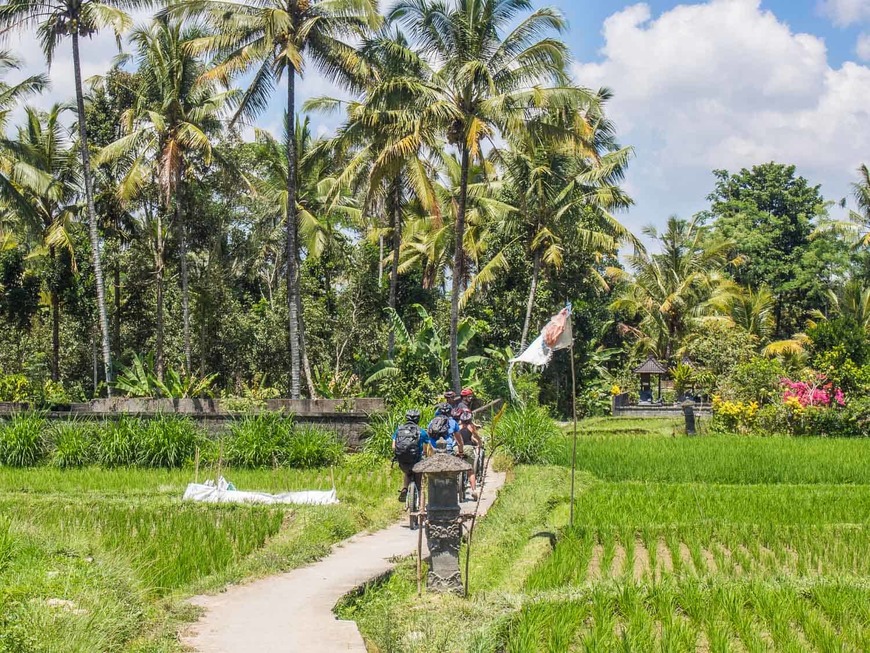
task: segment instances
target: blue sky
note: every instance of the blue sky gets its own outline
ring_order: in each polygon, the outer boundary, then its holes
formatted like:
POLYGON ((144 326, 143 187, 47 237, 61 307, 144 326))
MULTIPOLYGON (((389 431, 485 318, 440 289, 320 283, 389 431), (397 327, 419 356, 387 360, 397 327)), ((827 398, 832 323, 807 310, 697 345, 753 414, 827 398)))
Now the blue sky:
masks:
MULTIPOLYGON (((686 217, 703 208, 712 183, 713 168, 732 170, 772 160, 794 164, 833 201, 846 196, 862 162, 870 163, 870 0, 732 0, 627 2, 623 0, 533 0, 537 6, 555 5, 565 13, 571 27, 564 37, 574 54, 574 79, 588 87, 609 86, 615 95, 608 108, 623 143, 636 151, 625 184, 636 205, 621 218, 635 231, 648 224, 662 224, 670 214, 686 217)), ((104 73, 116 52, 112 37, 103 34, 83 46, 84 77, 104 73)), ((52 72, 53 92, 38 101, 44 105, 73 97, 71 63, 67 52, 60 51, 52 72)), ((315 71, 309 71, 299 86, 300 102, 311 96, 338 93, 315 71)), ((10 44, 27 62, 26 72, 40 71, 42 64, 34 38, 29 37, 10 44)), ((278 132, 283 121, 280 92, 257 126, 278 132)), ((313 117, 314 126, 322 133, 334 128, 340 118, 313 117)))

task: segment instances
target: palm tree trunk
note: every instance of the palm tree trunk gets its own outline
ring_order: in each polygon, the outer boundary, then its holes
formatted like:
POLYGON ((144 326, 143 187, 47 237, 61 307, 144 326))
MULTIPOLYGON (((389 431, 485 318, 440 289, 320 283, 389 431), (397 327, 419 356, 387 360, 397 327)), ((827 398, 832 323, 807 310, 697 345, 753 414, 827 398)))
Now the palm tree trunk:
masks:
POLYGON ((121 356, 121 280, 120 259, 115 262, 113 273, 113 299, 114 303, 113 318, 113 336, 116 356, 121 356))
POLYGON ((459 392, 461 388, 461 379, 458 361, 458 338, 459 302, 463 287, 465 255, 463 242, 464 238, 470 157, 467 145, 463 140, 461 147, 461 163, 460 186, 455 236, 456 240, 455 246, 452 287, 451 293, 450 342, 450 367, 452 384, 455 392, 459 392))
MULTIPOLYGON (((398 176, 394 182, 393 196, 393 200, 391 204, 392 212, 392 264, 390 277, 389 298, 388 304, 391 311, 395 311, 398 279, 398 272, 400 256, 402 222, 401 209, 401 193, 400 180, 398 176)), ((392 326, 389 333, 388 348, 388 358, 393 359, 395 341, 395 330, 392 326)))
MULTIPOLYGON (((57 290, 53 282, 50 291, 50 296, 52 327, 52 345, 51 378, 56 383, 59 379, 59 323, 60 319, 59 310, 59 298, 57 290)), ((52 245, 49 249, 52 271, 52 275, 56 274, 55 266, 56 264, 56 254, 55 249, 52 245)))
POLYGON ((297 163, 295 137, 295 72, 291 67, 287 72, 287 159, 288 157, 286 224, 287 295, 288 304, 289 344, 291 361, 290 380, 290 394, 292 399, 299 399, 301 395, 300 378, 300 358, 299 307, 302 301, 297 301, 298 287, 296 197, 297 185, 297 163))
POLYGON ((182 207, 180 207, 182 193, 178 191, 175 206, 176 220, 179 225, 180 233, 180 258, 182 293, 183 333, 185 364, 185 372, 190 376, 192 368, 190 325, 189 292, 189 277, 187 257, 187 233, 185 215, 182 207))
POLYGON ((539 252, 535 252, 533 256, 533 270, 524 323, 521 338, 519 352, 522 353, 525 348, 530 327, 530 322, 533 310, 539 277, 541 262, 541 257, 539 252))
POLYGON ((297 292, 296 300, 299 323, 300 341, 301 350, 300 354, 302 366, 310 398, 316 398, 316 394, 313 382, 313 378, 305 344, 305 322, 301 302, 301 297, 297 292))
POLYGON ((93 186, 85 120, 85 113, 81 75, 81 67, 78 36, 77 31, 73 30, 72 36, 73 62, 81 156, 82 160, 82 174, 84 181, 90 241, 92 252, 96 287, 103 360, 108 396, 112 396, 112 367, 109 330, 99 238, 93 194, 93 186))
POLYGON ((164 268, 165 264, 162 216, 162 209, 157 209, 157 239, 155 253, 156 293, 156 327, 155 366, 158 379, 162 382, 164 373, 164 268))

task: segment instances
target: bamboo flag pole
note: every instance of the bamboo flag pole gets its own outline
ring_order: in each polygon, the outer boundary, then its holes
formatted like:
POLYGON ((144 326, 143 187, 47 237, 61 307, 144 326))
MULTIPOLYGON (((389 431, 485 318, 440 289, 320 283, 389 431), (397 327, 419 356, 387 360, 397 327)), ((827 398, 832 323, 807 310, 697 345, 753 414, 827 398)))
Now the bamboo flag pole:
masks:
POLYGON ((572 343, 569 349, 571 373, 572 379, 572 400, 573 422, 573 439, 571 465, 571 482, 570 495, 569 518, 569 523, 573 528, 574 520, 575 477, 576 461, 577 428, 576 389, 576 379, 574 359, 574 346, 572 337, 572 343))

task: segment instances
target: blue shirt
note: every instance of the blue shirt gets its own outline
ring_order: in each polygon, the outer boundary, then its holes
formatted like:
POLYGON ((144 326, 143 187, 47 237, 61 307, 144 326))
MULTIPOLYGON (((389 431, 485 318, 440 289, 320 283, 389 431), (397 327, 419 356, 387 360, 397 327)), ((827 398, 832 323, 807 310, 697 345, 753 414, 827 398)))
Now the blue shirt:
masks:
MULTIPOLYGON (((420 437, 418 443, 419 452, 418 454, 418 458, 422 458, 424 444, 429 443, 430 439, 425 429, 420 428, 420 437)), ((398 426, 392 436, 392 440, 395 442, 397 438, 398 430, 398 426)))
MULTIPOLYGON (((452 452, 456 444, 455 435, 459 432, 460 428, 458 422, 448 415, 448 430, 447 434, 444 438, 448 452, 452 452)), ((427 437, 429 443, 433 449, 437 449, 436 443, 439 438, 427 437)))

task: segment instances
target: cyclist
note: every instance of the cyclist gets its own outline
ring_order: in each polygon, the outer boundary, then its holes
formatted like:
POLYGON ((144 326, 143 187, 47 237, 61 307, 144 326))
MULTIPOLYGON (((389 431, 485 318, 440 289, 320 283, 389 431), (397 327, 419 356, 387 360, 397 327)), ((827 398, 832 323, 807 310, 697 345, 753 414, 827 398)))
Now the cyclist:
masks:
POLYGON ((472 491, 472 496, 473 500, 477 500, 478 496, 477 492, 475 470, 475 463, 476 457, 480 452, 481 439, 476 426, 473 421, 473 416, 470 410, 464 410, 459 417, 459 424, 460 428, 457 440, 458 455, 466 460, 473 467, 468 474, 469 483, 472 491))
POLYGON ((395 459, 404 475, 402 488, 397 499, 401 502, 406 502, 409 484, 413 481, 419 490, 421 482, 421 474, 414 474, 413 469, 414 465, 422 459, 424 443, 428 440, 427 432, 419 426, 421 414, 419 410, 413 409, 406 412, 406 421, 396 429, 392 437, 392 445, 395 459))
POLYGON ((456 405, 459 398, 455 392, 451 390, 449 390, 444 393, 444 401, 450 404, 454 409, 456 405))
POLYGON ((454 407, 464 410, 471 410, 474 397, 474 392, 471 388, 467 387, 461 390, 459 398, 454 407))
POLYGON ((455 446, 455 436, 459 430, 459 426, 452 416, 453 409, 450 403, 445 402, 437 406, 435 415, 427 427, 428 440, 433 449, 437 448, 437 443, 439 439, 443 439, 446 444, 448 453, 452 453, 455 446))

